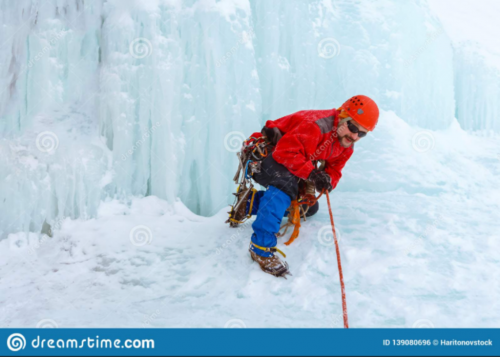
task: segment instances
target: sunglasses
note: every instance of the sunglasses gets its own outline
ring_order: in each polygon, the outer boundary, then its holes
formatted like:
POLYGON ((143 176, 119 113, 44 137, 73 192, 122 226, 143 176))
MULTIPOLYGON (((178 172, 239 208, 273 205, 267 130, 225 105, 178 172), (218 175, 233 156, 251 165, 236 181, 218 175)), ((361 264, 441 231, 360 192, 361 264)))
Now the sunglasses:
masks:
POLYGON ((350 121, 347 121, 347 125, 349 130, 354 134, 358 134, 358 137, 361 138, 365 137, 367 134, 367 132, 361 131, 359 130, 357 126, 350 121))

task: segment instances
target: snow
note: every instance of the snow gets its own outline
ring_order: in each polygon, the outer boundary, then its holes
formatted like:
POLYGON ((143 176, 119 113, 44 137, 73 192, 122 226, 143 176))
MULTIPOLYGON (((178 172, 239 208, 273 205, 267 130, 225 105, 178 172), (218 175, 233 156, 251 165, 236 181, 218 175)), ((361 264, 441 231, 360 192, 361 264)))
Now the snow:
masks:
MULTIPOLYGON (((1 326, 34 327, 41 320, 50 319, 60 327, 221 327, 230 326, 255 327, 342 327, 340 289, 326 199, 321 199, 319 213, 302 224, 300 237, 288 247, 283 244, 291 233, 280 239, 279 248, 285 251, 293 275, 286 280, 264 274, 250 258, 247 250, 251 233, 250 222, 233 230, 225 224, 228 206, 209 218, 194 214, 179 200, 171 204, 154 196, 132 198, 128 201, 108 200, 99 206, 97 218, 87 220, 64 219, 51 237, 17 233, 0 242, 0 302, 4 308, 1 326)), ((381 128, 357 144, 355 155, 347 165, 341 188, 332 193, 332 207, 340 240, 351 327, 412 327, 418 325, 437 327, 498 327, 500 288, 499 241, 500 224, 494 212, 499 212, 500 192, 496 181, 500 172, 500 142, 498 137, 480 137, 468 134, 456 125, 440 132, 432 132, 434 145, 418 146, 413 139, 417 131, 391 112, 383 112, 381 128), (380 143, 374 152, 370 140, 380 143)))
POLYGON ((382 114, 378 129, 359 142, 331 199, 339 232, 351 323, 352 327, 410 327, 416 325, 443 327, 499 327, 499 257, 500 91, 500 56, 497 44, 496 0, 340 1, 154 0, 37 2, 0 0, 0 42, 5 50, 0 54, 0 325, 33 327, 46 318, 63 327, 103 326, 208 327, 342 327, 341 305, 336 260, 329 233, 329 218, 324 199, 318 215, 304 223, 299 239, 285 249, 294 276, 284 281, 263 274, 248 256, 249 224, 233 231, 224 224, 234 188, 232 180, 237 163, 235 152, 244 138, 261 128, 265 122, 299 110, 337 107, 354 94, 366 94, 378 101, 382 114))

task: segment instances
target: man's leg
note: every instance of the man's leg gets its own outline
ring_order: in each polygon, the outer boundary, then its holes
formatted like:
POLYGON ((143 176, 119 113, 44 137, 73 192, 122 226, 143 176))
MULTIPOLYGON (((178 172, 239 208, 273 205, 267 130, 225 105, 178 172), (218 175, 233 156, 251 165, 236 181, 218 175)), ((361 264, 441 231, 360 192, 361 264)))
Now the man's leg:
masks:
POLYGON ((276 233, 278 233, 282 219, 286 210, 290 206, 291 198, 286 194, 273 186, 269 186, 268 190, 264 194, 260 200, 259 208, 257 217, 252 226, 254 232, 251 238, 252 243, 250 250, 259 255, 265 257, 269 257, 273 255, 271 252, 268 252, 258 248, 255 245, 266 248, 275 247, 277 243, 276 233))
MULTIPOLYGON (((263 193, 259 192, 255 194, 254 201, 252 206, 251 213, 257 213, 257 217, 252 226, 254 232, 251 238, 250 250, 251 258, 258 263, 263 271, 278 277, 285 277, 289 272, 287 263, 281 261, 277 255, 275 255, 277 242, 276 234, 279 232, 281 221, 292 201, 296 199, 298 194, 298 186, 299 178, 295 176, 285 167, 274 160, 270 154, 262 163, 260 173, 255 173, 253 177, 256 182, 269 189, 263 193)), ((314 206, 310 207, 310 215, 315 214, 318 208, 317 201, 314 206)), ((250 211, 250 203, 247 203, 247 212, 250 211)))
POLYGON ((265 187, 273 186, 288 195, 293 200, 297 198, 298 192, 298 186, 299 178, 295 176, 283 165, 275 161, 271 154, 263 160, 261 167, 261 172, 253 174, 253 177, 256 182, 265 187))
POLYGON ((263 161, 260 173, 253 174, 255 181, 268 188, 260 200, 256 219, 252 226, 254 230, 251 239, 250 251, 256 255, 263 270, 273 274, 272 269, 266 269, 264 265, 271 265, 274 267, 281 265, 288 267, 281 263, 278 257, 274 257, 274 253, 268 249, 276 247, 277 241, 276 235, 279 231, 281 221, 292 200, 297 198, 298 190, 298 183, 299 179, 295 176, 285 167, 277 162, 270 156, 263 161), (272 264, 264 259, 273 259, 272 264))

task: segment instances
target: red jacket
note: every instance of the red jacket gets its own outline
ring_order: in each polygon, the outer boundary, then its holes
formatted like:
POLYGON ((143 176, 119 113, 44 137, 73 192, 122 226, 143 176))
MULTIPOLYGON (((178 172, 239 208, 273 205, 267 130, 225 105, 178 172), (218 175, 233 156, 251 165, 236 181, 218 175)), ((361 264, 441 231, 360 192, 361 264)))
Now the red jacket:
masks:
POLYGON ((280 133, 277 133, 283 135, 276 146, 272 157, 279 163, 287 167, 290 172, 300 178, 307 179, 314 168, 312 161, 319 160, 325 160, 326 164, 325 171, 330 175, 333 188, 335 188, 342 175, 341 171, 353 152, 353 146, 344 149, 340 144, 337 137, 337 126, 339 119, 337 109, 331 109, 329 110, 312 110, 300 111, 273 121, 270 120, 266 122, 266 127, 279 129, 280 133))

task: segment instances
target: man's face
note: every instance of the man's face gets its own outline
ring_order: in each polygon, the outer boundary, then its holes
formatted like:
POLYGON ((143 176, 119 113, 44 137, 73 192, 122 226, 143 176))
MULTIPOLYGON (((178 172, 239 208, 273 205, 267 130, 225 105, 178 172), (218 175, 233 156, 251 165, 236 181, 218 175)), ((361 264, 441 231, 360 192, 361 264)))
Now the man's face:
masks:
MULTIPOLYGON (((359 133, 354 133, 349 130, 348 126, 348 122, 344 122, 338 129, 338 138, 340 143, 342 147, 346 148, 350 147, 353 143, 357 142, 360 138, 358 134, 359 133)), ((356 126, 359 131, 362 132, 368 132, 368 130, 353 120, 349 120, 350 124, 356 126)))

